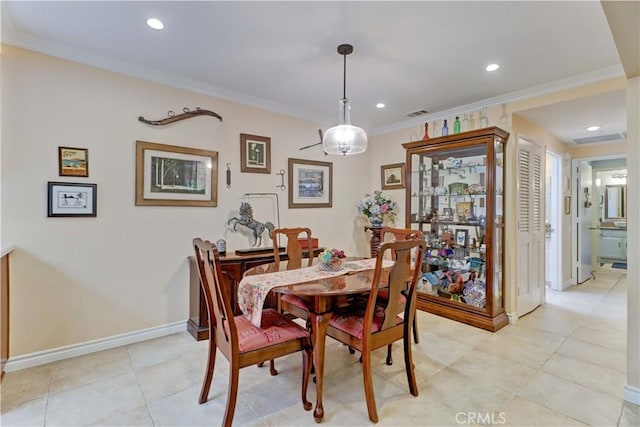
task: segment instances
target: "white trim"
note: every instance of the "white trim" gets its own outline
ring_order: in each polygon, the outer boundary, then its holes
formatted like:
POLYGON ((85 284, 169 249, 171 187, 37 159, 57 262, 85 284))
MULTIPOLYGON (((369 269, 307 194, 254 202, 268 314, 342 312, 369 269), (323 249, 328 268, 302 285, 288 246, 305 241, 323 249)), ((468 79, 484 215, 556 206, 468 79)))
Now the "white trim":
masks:
POLYGON ((566 290, 572 286, 576 284, 574 279, 572 278, 562 283, 561 291, 565 291, 566 290))
POLYGON ((13 357, 8 360, 5 366, 5 371, 9 372, 42 365, 53 362, 126 345, 164 336, 182 332, 187 330, 187 321, 185 320, 168 324, 126 333, 113 336, 71 345, 46 350, 13 357))
POLYGON ((633 403, 637 405, 640 405, 640 388, 632 386, 628 384, 627 383, 624 387, 624 400, 628 402, 633 403))
POLYGON ((514 324, 518 322, 519 317, 516 311, 513 313, 506 313, 509 321, 509 324, 514 324))
POLYGON ((556 92, 566 89, 585 85, 618 77, 625 76, 621 64, 585 73, 564 79, 520 90, 460 106, 430 114, 422 115, 417 118, 406 120, 390 125, 372 129, 371 134, 376 135, 406 129, 421 124, 427 121, 442 119, 487 107, 503 104, 556 92))
MULTIPOLYGON (((6 44, 130 76, 238 103, 259 108, 326 125, 333 121, 314 113, 267 100, 262 98, 189 79, 174 74, 160 72, 152 68, 138 66, 122 61, 67 46, 17 31, 13 26, 12 20, 7 18, 8 24, 2 30, 2 41, 6 44)), ((390 125, 371 129, 368 134, 377 135, 399 130, 403 130, 428 121, 441 119, 478 109, 552 93, 565 89, 581 86, 613 78, 625 76, 622 65, 618 64, 567 78, 501 95, 445 110, 394 123, 390 125)))

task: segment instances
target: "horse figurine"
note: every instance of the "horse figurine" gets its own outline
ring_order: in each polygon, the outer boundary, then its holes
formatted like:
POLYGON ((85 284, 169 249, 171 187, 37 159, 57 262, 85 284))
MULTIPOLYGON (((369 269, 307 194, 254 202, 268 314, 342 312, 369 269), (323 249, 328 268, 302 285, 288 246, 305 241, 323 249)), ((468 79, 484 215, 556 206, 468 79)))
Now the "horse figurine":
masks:
POLYGON ((234 222, 233 229, 235 232, 238 224, 245 226, 253 231, 254 241, 253 247, 261 246, 262 242, 262 235, 265 230, 268 230, 269 237, 272 237, 272 231, 274 230, 275 226, 270 222, 261 223, 253 218, 253 210, 250 204, 246 202, 242 202, 239 211, 239 217, 233 217, 227 221, 227 226, 234 222))

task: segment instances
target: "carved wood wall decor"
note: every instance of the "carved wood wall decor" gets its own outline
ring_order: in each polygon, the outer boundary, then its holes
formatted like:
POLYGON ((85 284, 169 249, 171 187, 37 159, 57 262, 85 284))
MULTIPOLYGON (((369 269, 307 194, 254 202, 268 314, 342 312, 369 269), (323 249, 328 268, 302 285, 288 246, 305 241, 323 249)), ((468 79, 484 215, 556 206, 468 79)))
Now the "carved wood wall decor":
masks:
POLYGON ((183 113, 176 115, 172 110, 168 111, 168 117, 164 119, 158 120, 148 120, 141 116, 138 117, 138 120, 145 123, 156 126, 166 125, 178 121, 188 119, 193 117, 202 116, 211 116, 216 118, 222 121, 222 117, 218 114, 214 112, 209 110, 205 110, 198 107, 193 112, 187 107, 183 108, 183 113))

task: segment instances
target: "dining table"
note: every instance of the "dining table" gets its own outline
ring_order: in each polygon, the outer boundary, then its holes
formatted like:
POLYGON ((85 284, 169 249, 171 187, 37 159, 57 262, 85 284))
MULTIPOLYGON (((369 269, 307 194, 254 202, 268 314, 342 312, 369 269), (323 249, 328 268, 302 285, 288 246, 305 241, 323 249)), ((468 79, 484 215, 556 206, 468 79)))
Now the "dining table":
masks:
MULTIPOLYGON (((238 288, 238 300, 246 303, 239 305, 245 315, 256 324, 256 313, 251 314, 252 307, 246 307, 247 293, 262 294, 263 300, 266 292, 275 292, 281 294, 292 294, 305 300, 308 304, 316 380, 316 404, 313 417, 318 424, 324 420, 323 394, 324 362, 327 326, 335 310, 342 306, 352 296, 368 293, 371 289, 374 273, 376 258, 368 259, 348 260, 340 272, 322 271, 319 264, 297 270, 287 270, 286 263, 281 261, 278 266, 274 263, 260 265, 247 270, 238 288), (283 277, 286 284, 280 285, 277 280, 283 277), (264 286, 265 282, 272 286, 264 286)), ((383 269, 388 270, 394 263, 390 260, 383 260, 383 269)))

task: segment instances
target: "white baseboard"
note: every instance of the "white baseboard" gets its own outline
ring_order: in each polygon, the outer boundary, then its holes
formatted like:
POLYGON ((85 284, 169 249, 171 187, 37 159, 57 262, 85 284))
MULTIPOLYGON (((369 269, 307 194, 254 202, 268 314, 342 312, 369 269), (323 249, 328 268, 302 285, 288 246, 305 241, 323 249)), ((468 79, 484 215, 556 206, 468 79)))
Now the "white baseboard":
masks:
POLYGON ((5 365, 5 371, 9 372, 42 365, 53 362, 126 345, 185 331, 187 330, 187 321, 180 321, 173 323, 126 333, 104 338, 52 349, 31 353, 10 358, 5 365))
POLYGON ((624 400, 628 402, 633 403, 637 405, 640 405, 640 388, 632 386, 626 384, 624 388, 624 400))
POLYGON ((519 318, 517 313, 513 312, 515 313, 507 313, 508 321, 509 319, 509 324, 515 324, 519 318))
POLYGON ((566 281, 561 284, 561 291, 565 291, 566 290, 572 286, 576 284, 575 283, 572 278, 571 280, 566 281))

